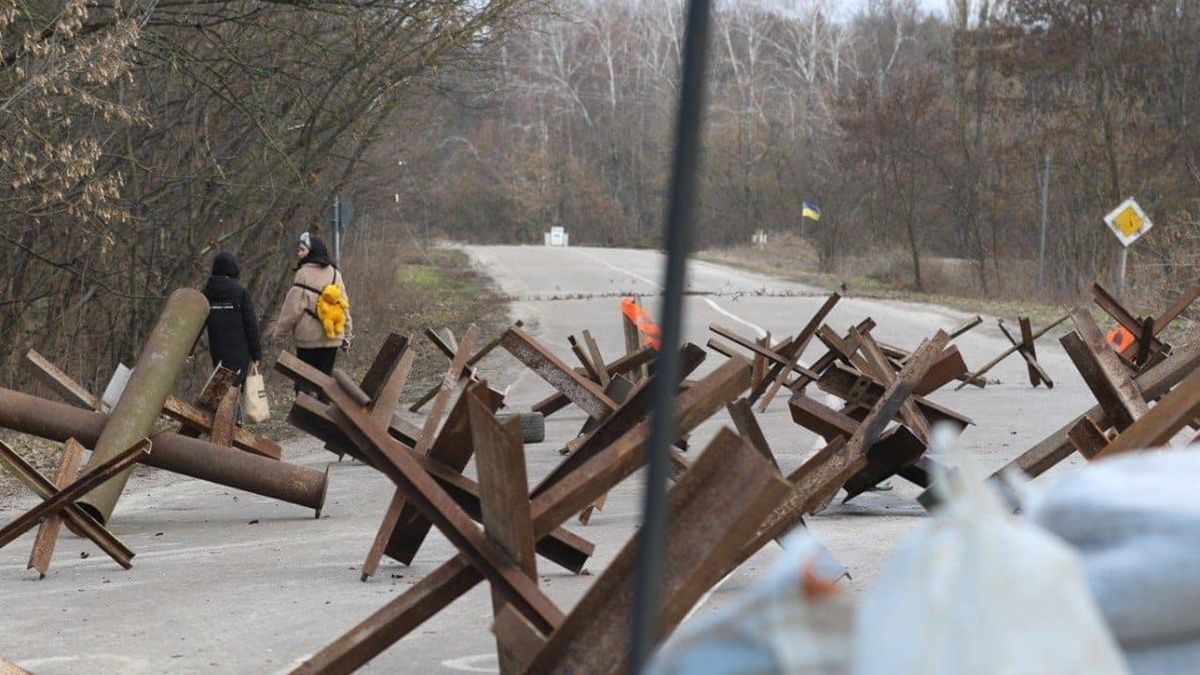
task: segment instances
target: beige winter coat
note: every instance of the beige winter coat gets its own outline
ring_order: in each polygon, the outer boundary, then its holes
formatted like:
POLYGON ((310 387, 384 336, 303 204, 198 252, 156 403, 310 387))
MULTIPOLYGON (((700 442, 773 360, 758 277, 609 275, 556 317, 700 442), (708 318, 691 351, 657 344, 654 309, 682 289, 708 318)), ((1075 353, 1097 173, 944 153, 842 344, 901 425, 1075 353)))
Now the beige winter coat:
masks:
MULTIPOLYGON (((273 339, 277 342, 284 340, 289 333, 293 333, 295 347, 308 349, 341 346, 343 338, 349 340, 352 334, 351 312, 347 311, 344 333, 332 339, 326 338, 321 322, 306 310, 315 310, 318 294, 294 284, 289 290, 283 304, 280 316, 272 332, 273 339)), ((297 270, 292 282, 320 290, 332 282, 342 288, 343 297, 349 299, 342 276, 335 268, 309 263, 297 270)))

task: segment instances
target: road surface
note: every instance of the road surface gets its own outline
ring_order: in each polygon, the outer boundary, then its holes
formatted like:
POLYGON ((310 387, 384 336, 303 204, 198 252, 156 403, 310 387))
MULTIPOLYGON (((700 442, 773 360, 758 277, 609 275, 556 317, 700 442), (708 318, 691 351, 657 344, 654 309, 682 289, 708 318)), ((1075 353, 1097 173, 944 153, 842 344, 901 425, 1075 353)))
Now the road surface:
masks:
MULTIPOLYGON (((347 462, 334 465, 327 504, 320 520, 300 508, 161 472, 134 479, 117 508, 111 527, 137 554, 133 570, 121 570, 90 543, 65 532, 47 580, 25 569, 32 533, 0 551, 0 654, 37 673, 284 672, 409 587, 453 554, 448 542, 435 534, 410 568, 387 560, 373 581, 360 583, 358 571, 392 491, 387 481, 367 467, 347 462)), ((589 328, 610 359, 623 349, 617 297, 624 293, 641 293, 654 316, 662 256, 651 251, 526 247, 466 247, 468 252, 513 299, 512 319, 524 319, 529 331, 571 362, 566 336, 589 328)), ((961 440, 992 471, 1094 403, 1054 339, 1039 343, 1040 359, 1059 385, 1052 391, 1029 388, 1022 360, 1013 356, 992 372, 1003 384, 932 397, 976 420, 961 440)), ((702 345, 708 340, 707 325, 714 321, 751 336, 767 330, 777 337, 795 334, 825 298, 817 289, 697 261, 690 266, 685 336, 702 345)), ((918 490, 899 479, 893 491, 869 493, 809 520, 810 528, 849 569, 851 593, 868 588, 899 541, 927 518, 913 500, 918 490)), ((387 673, 495 672, 489 593, 480 586, 373 662, 364 672, 387 673)), ((878 338, 909 349, 935 330, 959 324, 967 315, 931 305, 845 298, 827 321, 840 332, 868 315, 876 319, 878 338)), ((637 528, 640 506, 640 474, 621 484, 588 527, 570 526, 598 546, 589 570, 598 575, 637 528)), ((786 473, 814 450, 815 437, 791 423, 783 396, 759 419, 786 473)), ((484 373, 493 384, 510 385, 509 406, 521 410, 547 395, 550 387, 500 353, 485 361, 484 373)), ((584 414, 572 406, 547 420, 548 442, 526 448, 531 484, 560 460, 557 449, 582 426, 584 414)), ((596 577, 570 574, 540 559, 539 578, 550 597, 567 610, 596 577)), ((697 615, 714 610, 754 580, 778 554, 774 545, 749 561, 707 598, 697 615)), ((1008 345, 991 319, 957 341, 969 365, 978 366, 1008 345)), ((286 460, 322 468, 332 458, 314 442, 295 442, 286 449, 286 460)), ((694 453, 728 419, 721 413, 692 434, 694 453)), ((0 521, 8 521, 33 503, 27 499, 0 512, 0 521)), ((724 360, 711 353, 700 374, 724 360)), ((814 345, 804 362, 819 355, 814 345)))

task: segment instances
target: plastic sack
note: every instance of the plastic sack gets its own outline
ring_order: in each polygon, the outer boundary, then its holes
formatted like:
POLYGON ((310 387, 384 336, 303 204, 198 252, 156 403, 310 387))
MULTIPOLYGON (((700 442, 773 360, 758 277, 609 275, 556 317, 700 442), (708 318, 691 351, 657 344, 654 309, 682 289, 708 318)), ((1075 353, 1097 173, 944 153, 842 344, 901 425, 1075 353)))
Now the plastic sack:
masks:
POLYGON ((784 539, 785 552, 764 577, 739 596, 733 603, 709 616, 685 623, 655 656, 646 672, 653 675, 842 675, 849 672, 853 610, 851 600, 836 583, 846 571, 803 527, 784 539))
MULTIPOLYGON (((1200 475, 1200 451, 1194 448, 1156 452, 1139 452, 1098 461, 1067 475, 1032 499, 1025 509, 1030 519, 1065 539, 1077 550, 1092 594, 1120 645, 1147 656, 1138 659, 1130 651, 1130 666, 1137 672, 1148 672, 1137 665, 1143 662, 1170 662, 1171 656, 1155 656, 1154 646, 1163 645, 1162 654, 1188 652, 1200 657, 1200 578, 1196 574, 1196 561, 1200 560, 1200 492, 1195 484, 1200 475)), ((1152 672, 1172 672, 1155 668, 1152 672)))
POLYGON ((1032 524, 1015 519, 974 459, 962 452, 946 453, 955 433, 936 428, 931 447, 953 470, 935 481, 943 506, 899 547, 861 603, 855 622, 854 675, 1019 675, 1085 673, 1092 675, 1128 673, 1122 656, 1089 593, 1076 555, 1066 544, 1032 524))

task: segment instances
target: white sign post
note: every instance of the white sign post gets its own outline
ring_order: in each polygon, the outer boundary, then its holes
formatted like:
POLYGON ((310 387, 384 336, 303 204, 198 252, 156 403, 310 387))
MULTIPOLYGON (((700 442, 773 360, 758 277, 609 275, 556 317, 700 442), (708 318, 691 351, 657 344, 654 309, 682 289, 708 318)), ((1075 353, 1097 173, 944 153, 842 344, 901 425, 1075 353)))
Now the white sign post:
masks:
POLYGON ((1117 238, 1122 246, 1120 253, 1119 263, 1117 293, 1118 299, 1122 298, 1125 282, 1128 247, 1152 228, 1153 224, 1135 200, 1131 197, 1105 216, 1104 221, 1117 238))

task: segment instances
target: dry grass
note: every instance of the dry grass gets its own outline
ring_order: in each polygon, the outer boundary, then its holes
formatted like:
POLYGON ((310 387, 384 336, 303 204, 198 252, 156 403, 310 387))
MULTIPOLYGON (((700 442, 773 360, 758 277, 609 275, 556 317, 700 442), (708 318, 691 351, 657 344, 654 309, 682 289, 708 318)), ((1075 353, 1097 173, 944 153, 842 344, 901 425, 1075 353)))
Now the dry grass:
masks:
POLYGON ((922 259, 923 291, 914 290, 911 260, 905 252, 893 249, 874 251, 840 257, 830 272, 820 270, 817 253, 809 242, 792 233, 772 234, 766 247, 749 245, 700 252, 700 258, 793 280, 831 290, 845 289, 846 293, 861 297, 888 298, 935 304, 1003 317, 1030 316, 1036 324, 1052 321, 1062 314, 1062 308, 1056 305, 1036 301, 1032 288, 1035 283, 1028 264, 1021 262, 1006 264, 1005 268, 1012 271, 1002 289, 984 294, 980 288, 973 262, 954 259, 922 259))

